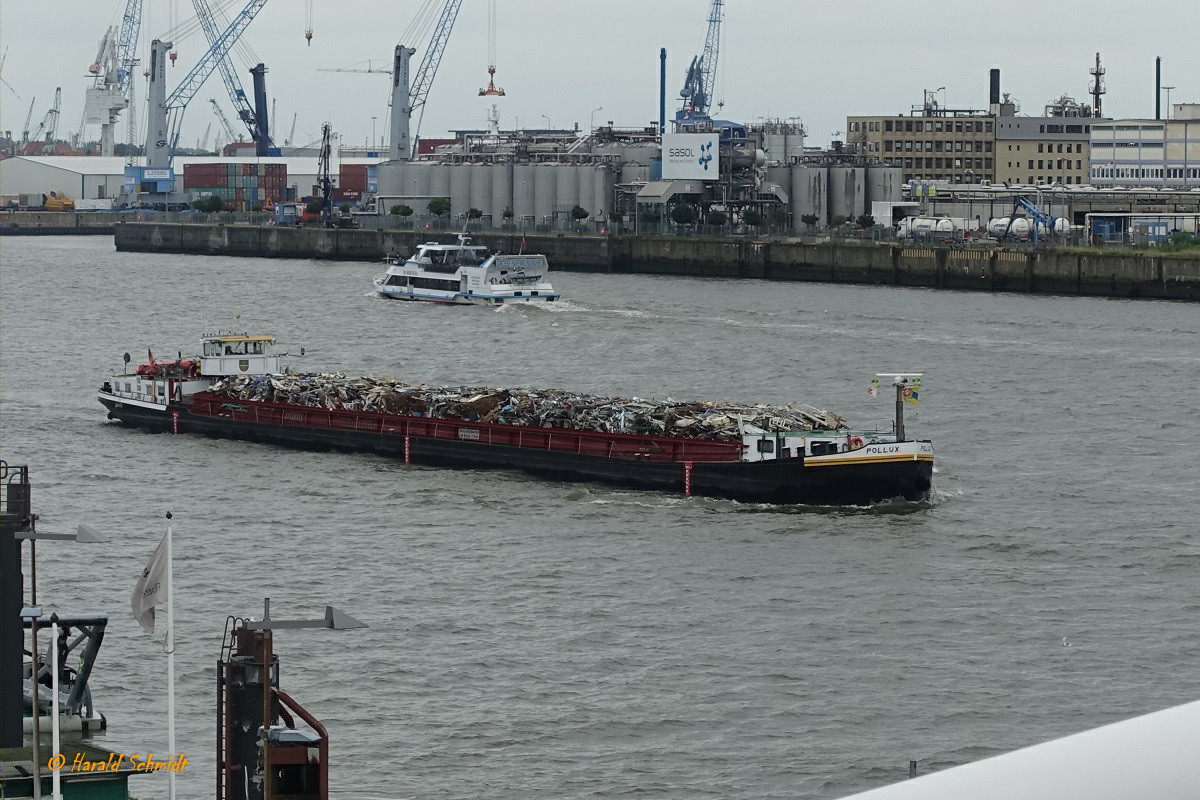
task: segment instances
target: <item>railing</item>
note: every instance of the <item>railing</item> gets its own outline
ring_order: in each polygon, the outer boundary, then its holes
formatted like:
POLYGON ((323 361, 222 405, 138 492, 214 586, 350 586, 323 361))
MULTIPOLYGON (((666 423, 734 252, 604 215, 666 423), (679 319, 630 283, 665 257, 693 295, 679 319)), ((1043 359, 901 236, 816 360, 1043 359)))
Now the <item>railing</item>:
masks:
POLYGON ((18 466, 10 465, 0 459, 0 517, 6 525, 20 525, 22 530, 28 530, 31 522, 31 496, 28 467, 24 465, 18 466))
POLYGON ((428 417, 415 417, 363 411, 337 410, 235 399, 202 391, 192 396, 190 409, 193 414, 209 417, 225 417, 234 421, 286 426, 349 431, 390 436, 458 441, 614 458, 659 462, 736 462, 741 460, 743 448, 741 442, 720 441, 554 428, 546 428, 428 417))

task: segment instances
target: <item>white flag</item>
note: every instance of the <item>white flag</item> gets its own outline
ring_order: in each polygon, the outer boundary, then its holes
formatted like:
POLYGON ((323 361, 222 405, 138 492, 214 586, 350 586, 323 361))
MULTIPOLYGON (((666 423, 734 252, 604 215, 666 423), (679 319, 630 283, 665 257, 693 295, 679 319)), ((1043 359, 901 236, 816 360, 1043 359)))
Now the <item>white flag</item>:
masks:
POLYGON ((168 532, 156 549, 135 588, 131 600, 133 616, 147 632, 153 632, 155 616, 154 608, 167 602, 167 581, 168 532))

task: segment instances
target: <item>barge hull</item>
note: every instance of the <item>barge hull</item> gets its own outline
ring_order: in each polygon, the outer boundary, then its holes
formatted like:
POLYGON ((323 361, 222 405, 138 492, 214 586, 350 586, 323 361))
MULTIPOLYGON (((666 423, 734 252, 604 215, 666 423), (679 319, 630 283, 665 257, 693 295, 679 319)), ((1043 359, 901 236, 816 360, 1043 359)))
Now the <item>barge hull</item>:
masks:
MULTIPOLYGON (((502 469, 519 471, 546 479, 567 482, 596 482, 623 488, 684 494, 688 484, 687 466, 681 462, 608 457, 564 451, 355 430, 270 423, 191 413, 185 405, 174 405, 164 412, 101 399, 112 417, 128 425, 163 433, 196 433, 212 437, 256 442, 307 450, 366 452, 404 460, 412 464, 465 469, 502 469)), ((916 502, 927 498, 931 487, 932 460, 919 460, 824 467, 806 466, 802 458, 754 462, 690 462, 690 494, 751 503, 827 505, 864 505, 895 498, 916 502)))

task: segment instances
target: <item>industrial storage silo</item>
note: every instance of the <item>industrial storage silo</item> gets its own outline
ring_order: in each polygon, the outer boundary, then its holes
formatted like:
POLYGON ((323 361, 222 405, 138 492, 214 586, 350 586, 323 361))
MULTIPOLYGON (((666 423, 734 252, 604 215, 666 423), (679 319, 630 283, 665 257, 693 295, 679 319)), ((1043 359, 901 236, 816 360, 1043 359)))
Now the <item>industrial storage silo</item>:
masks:
POLYGON ((534 167, 527 163, 521 163, 513 166, 512 188, 514 197, 513 202, 513 209, 515 213, 514 222, 519 226, 530 224, 528 218, 534 217, 534 167))
POLYGON ((450 183, 451 219, 456 221, 471 208, 471 189, 470 185, 472 164, 455 164, 450 166, 450 183))
MULTIPOLYGON (((431 195, 431 186, 433 165, 421 163, 409 163, 404 171, 405 177, 405 182, 400 195, 412 198, 425 198, 431 195)), ((412 206, 421 214, 425 214, 424 203, 420 207, 412 206)))
POLYGON ((398 161, 383 162, 377 166, 377 190, 379 195, 385 197, 394 197, 404 194, 406 162, 398 161))
POLYGON ((493 224, 502 224, 506 222, 503 216, 504 209, 513 208, 514 199, 511 174, 512 166, 508 164, 500 164, 486 167, 490 174, 491 192, 491 203, 493 219, 493 224))
POLYGON ((437 197, 450 197, 450 176, 451 166, 438 164, 431 167, 431 178, 430 195, 437 197))
POLYGON ((629 184, 639 182, 650 182, 650 167, 636 164, 621 164, 620 183, 625 184, 629 184))
POLYGON ((829 191, 828 211, 831 222, 835 217, 840 216, 848 220, 853 220, 866 213, 865 167, 829 167, 828 183, 829 191))
POLYGON ((571 219, 570 212, 578 193, 578 168, 573 165, 561 164, 556 167, 557 209, 559 213, 559 224, 569 225, 571 219))
POLYGON ((557 197, 555 169, 555 165, 541 164, 534 167, 534 212, 537 225, 548 225, 553 223, 557 197))
POLYGON ((598 166, 593 171, 594 182, 593 201, 591 206, 587 208, 594 214, 600 213, 603 218, 601 221, 606 221, 607 217, 613 206, 613 172, 608 166, 598 166))
POLYGON ((866 171, 866 201, 869 209, 872 202, 900 202, 902 198, 902 169, 897 167, 875 166, 867 166, 866 171))
POLYGON ((577 173, 579 177, 579 184, 577 196, 571 201, 572 207, 577 204, 586 210, 591 214, 595 213, 596 208, 593 207, 597 174, 594 166, 582 166, 577 168, 577 173))
POLYGON ((793 226, 795 230, 803 232, 809 229, 802 221, 802 217, 809 215, 815 216, 818 220, 813 224, 817 227, 824 227, 829 224, 828 201, 828 186, 827 181, 828 167, 795 165, 791 169, 791 189, 790 196, 793 214, 793 226))
POLYGON ((497 209, 492 209, 492 169, 489 165, 474 164, 469 166, 471 171, 470 186, 471 207, 481 210, 486 217, 490 217, 496 225, 502 221, 501 215, 504 205, 497 209))

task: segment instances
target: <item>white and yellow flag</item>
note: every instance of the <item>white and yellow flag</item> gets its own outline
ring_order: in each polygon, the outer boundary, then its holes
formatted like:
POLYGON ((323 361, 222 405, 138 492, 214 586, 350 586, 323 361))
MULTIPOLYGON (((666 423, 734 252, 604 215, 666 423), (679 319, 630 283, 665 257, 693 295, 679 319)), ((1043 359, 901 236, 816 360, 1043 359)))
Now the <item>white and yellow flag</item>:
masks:
POLYGON ((169 552, 168 533, 161 541, 136 585, 131 600, 133 617, 148 632, 154 632, 155 607, 166 603, 168 591, 167 571, 169 552))

